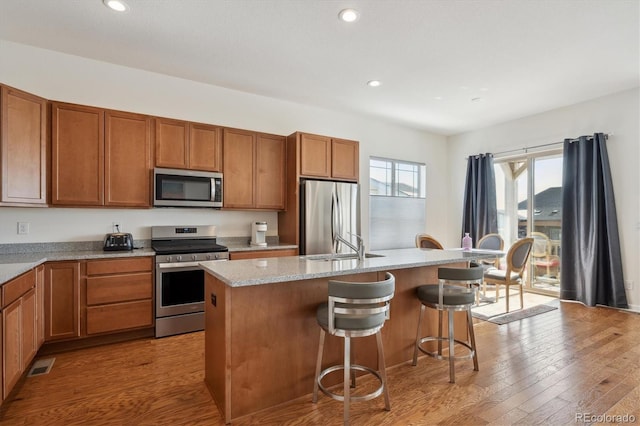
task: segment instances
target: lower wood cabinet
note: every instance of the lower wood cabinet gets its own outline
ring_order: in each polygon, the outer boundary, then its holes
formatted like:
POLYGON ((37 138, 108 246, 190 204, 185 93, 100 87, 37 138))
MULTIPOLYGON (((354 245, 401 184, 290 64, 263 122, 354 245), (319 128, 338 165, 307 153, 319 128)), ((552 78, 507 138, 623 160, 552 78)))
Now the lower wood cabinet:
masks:
POLYGON ((47 342, 77 339, 96 335, 126 331, 133 329, 150 327, 154 326, 153 307, 153 257, 136 257, 132 258, 107 259, 67 262, 48 262, 45 268, 45 338, 47 342))
POLYGON ((153 326, 153 259, 149 257, 142 258, 87 261, 86 296, 86 334, 90 335, 153 326))
POLYGON ((80 321, 80 261, 66 261, 64 262, 50 262, 45 265, 45 342, 77 338, 81 336, 80 321))
POLYGON ((4 284, 1 289, 1 304, 2 312, 0 316, 0 347, 2 370, 2 401, 6 398, 30 364, 39 348, 37 337, 37 329, 38 307, 36 293, 36 275, 34 271, 30 271, 4 284))

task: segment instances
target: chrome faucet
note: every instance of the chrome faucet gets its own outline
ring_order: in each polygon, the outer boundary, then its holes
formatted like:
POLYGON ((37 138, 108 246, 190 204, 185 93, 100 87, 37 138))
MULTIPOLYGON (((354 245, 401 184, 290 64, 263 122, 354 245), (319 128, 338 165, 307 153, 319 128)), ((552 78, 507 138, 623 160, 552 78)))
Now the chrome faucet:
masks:
POLYGON ((349 241, 345 239, 340 235, 336 233, 335 240, 339 241, 347 246, 353 250, 358 256, 358 260, 363 260, 365 257, 365 252, 364 241, 361 236, 356 234, 350 233, 350 235, 355 236, 358 242, 357 246, 354 245, 349 241))

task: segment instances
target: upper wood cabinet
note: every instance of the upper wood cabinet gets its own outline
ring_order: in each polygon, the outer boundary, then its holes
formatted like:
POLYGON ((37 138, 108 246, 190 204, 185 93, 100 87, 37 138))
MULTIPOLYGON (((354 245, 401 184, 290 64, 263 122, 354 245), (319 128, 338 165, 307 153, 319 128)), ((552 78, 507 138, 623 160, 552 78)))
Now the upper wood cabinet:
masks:
POLYGON ((30 204, 41 205, 46 204, 47 186, 47 105, 46 100, 30 94, 5 86, 1 86, 0 111, 0 155, 1 159, 0 168, 0 205, 26 205, 30 204))
POLYGON ((111 206, 134 207, 145 207, 150 205, 152 160, 152 119, 148 116, 116 111, 105 111, 105 205, 111 206))
POLYGON ((280 210, 285 208, 286 204, 286 192, 285 188, 286 172, 286 141, 285 137, 272 135, 258 134, 256 142, 256 173, 255 188, 256 208, 280 210))
POLYGON ((52 184, 51 203, 55 205, 104 205, 104 114, 102 109, 77 105, 52 103, 52 165, 51 176, 52 184))
POLYGON ((51 204, 56 205, 83 206, 150 207, 150 190, 152 165, 151 156, 151 117, 141 115, 71 104, 53 102, 52 107, 52 141, 51 204))
POLYGON ((352 181, 358 181, 359 173, 359 143, 356 141, 340 139, 303 133, 298 133, 299 147, 300 175, 307 177, 316 177, 352 181))
POLYGON ((331 177, 337 179, 343 179, 353 181, 358 181, 359 177, 359 143, 355 141, 339 139, 332 139, 331 148, 331 177))
POLYGON ((285 138, 281 136, 258 133, 244 130, 225 128, 223 137, 224 161, 224 208, 257 209, 280 210, 285 208, 286 146, 285 138))
POLYGON ((159 167, 211 171, 221 171, 222 163, 222 131, 220 127, 198 123, 162 118, 156 118, 156 126, 155 147, 156 151, 155 166, 159 167))

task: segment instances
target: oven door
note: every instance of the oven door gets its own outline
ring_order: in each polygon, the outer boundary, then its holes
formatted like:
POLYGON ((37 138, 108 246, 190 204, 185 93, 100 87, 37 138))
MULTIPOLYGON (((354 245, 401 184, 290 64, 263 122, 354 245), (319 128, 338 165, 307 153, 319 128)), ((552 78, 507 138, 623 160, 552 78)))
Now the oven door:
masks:
POLYGON ((204 311, 204 288, 205 284, 204 271, 196 262, 184 262, 180 263, 158 263, 156 266, 156 318, 158 318, 204 311))

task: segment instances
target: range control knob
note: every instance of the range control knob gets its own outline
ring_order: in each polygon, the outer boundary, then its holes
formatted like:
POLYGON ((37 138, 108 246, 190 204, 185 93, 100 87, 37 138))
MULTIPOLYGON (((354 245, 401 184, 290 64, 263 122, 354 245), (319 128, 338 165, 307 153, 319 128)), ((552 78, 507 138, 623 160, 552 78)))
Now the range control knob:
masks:
POLYGON ((211 260, 211 255, 209 254, 207 254, 206 257, 207 260, 211 260))
POLYGON ((192 255, 192 260, 195 261, 197 260, 197 256, 196 255, 192 255))
POLYGON ((167 256, 166 258, 166 262, 171 262, 172 259, 171 256, 167 256))
POLYGON ((217 253, 215 256, 216 261, 218 258, 219 260, 219 256, 217 253))
POLYGON ((178 256, 180 255, 176 256, 176 260, 179 262, 182 261, 182 256, 178 256))

